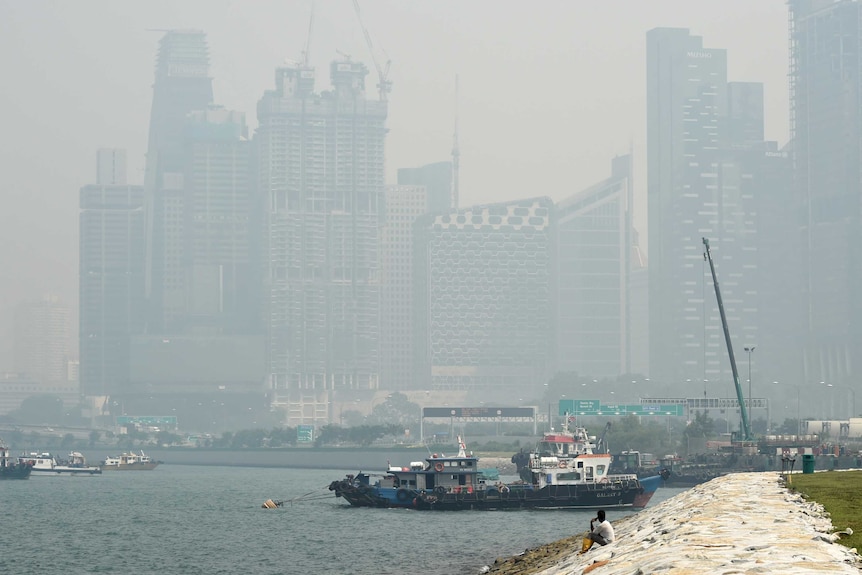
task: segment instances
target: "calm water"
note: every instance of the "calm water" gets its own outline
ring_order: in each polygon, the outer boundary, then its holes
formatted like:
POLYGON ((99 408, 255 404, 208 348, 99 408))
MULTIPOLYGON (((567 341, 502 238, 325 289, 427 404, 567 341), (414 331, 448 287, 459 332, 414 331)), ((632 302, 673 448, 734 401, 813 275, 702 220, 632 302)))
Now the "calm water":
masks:
MULTIPOLYGON (((32 477, 26 481, 0 481, 3 514, 0 523, 0 565, 6 573, 37 574, 113 573, 174 575, 205 574, 343 574, 364 575, 415 573, 439 575, 446 573, 473 574, 497 557, 513 555, 531 547, 568 536, 588 528, 591 511, 504 511, 439 513, 398 510, 352 508, 325 489, 332 480, 344 477, 341 471, 163 465, 151 472, 108 473, 93 477, 32 477), (260 508, 267 498, 287 500, 311 492, 325 498, 299 502, 272 511, 260 508)), ((680 489, 660 488, 649 506, 679 493, 680 489)), ((611 522, 633 512, 608 511, 611 522)))

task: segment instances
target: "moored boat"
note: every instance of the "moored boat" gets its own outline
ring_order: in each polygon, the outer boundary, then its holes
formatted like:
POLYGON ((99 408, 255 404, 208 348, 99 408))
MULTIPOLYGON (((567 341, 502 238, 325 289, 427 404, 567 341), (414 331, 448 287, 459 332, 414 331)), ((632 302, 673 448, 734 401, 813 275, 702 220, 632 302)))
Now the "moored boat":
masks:
POLYGON ((118 456, 108 456, 102 463, 100 468, 104 471, 134 471, 151 470, 156 468, 160 462, 154 460, 149 456, 145 455, 142 450, 140 454, 130 453, 123 453, 118 456))
POLYGON ((0 440, 0 480, 13 479, 28 479, 32 471, 32 466, 26 463, 22 463, 17 461, 10 455, 8 446, 0 440))
POLYGON ((562 456, 533 451, 529 458, 530 480, 507 483, 497 482, 489 483, 480 477, 477 456, 467 454, 465 444, 459 439, 459 451, 456 456, 434 455, 422 461, 412 462, 406 467, 391 467, 373 482, 371 474, 361 472, 330 484, 329 489, 352 505, 359 507, 397 507, 431 510, 555 509, 644 507, 658 486, 658 482, 642 484, 634 474, 609 475, 610 454, 587 453, 585 449, 562 456))
POLYGON ((65 476, 88 475, 100 475, 102 472, 100 466, 88 466, 85 458, 80 452, 72 451, 66 460, 61 460, 51 454, 46 452, 40 453, 31 453, 27 455, 19 456, 18 462, 29 464, 32 468, 32 475, 35 476, 67 475, 65 476))

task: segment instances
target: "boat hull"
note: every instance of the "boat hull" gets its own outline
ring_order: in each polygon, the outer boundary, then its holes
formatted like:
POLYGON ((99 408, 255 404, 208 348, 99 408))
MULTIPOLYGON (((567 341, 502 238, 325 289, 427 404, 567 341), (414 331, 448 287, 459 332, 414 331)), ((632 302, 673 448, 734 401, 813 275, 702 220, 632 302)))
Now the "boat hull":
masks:
POLYGON ((536 490, 530 485, 515 484, 502 489, 490 486, 484 489, 468 490, 413 490, 402 488, 378 487, 344 481, 331 483, 329 489, 335 492, 336 497, 343 497, 350 505, 358 507, 409 508, 420 510, 455 511, 460 510, 553 509, 636 508, 638 497, 643 495, 645 490, 637 481, 603 484, 551 485, 536 490))
POLYGON ((102 471, 100 467, 91 467, 77 468, 62 466, 58 466, 51 468, 41 469, 33 467, 32 476, 79 476, 77 475, 86 476, 100 475, 102 471))
POLYGON ((17 479, 20 480, 27 479, 31 476, 32 470, 31 466, 27 465, 14 465, 7 467, 0 467, 0 480, 13 480, 17 479))
POLYGON ((101 466, 101 471, 142 471, 155 469, 159 464, 159 462, 153 462, 149 463, 137 463, 113 465, 107 464, 101 466))

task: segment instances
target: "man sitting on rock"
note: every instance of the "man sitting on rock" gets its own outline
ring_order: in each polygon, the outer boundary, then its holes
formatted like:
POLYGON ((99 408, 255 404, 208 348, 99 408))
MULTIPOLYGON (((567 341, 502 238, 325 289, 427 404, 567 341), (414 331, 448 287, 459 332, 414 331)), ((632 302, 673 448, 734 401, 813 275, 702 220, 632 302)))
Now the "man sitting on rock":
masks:
POLYGON ((606 520, 606 514, 604 510, 599 510, 597 513, 597 517, 591 520, 590 525, 590 532, 588 536, 590 540, 602 546, 614 541, 615 536, 613 528, 609 521, 606 520))

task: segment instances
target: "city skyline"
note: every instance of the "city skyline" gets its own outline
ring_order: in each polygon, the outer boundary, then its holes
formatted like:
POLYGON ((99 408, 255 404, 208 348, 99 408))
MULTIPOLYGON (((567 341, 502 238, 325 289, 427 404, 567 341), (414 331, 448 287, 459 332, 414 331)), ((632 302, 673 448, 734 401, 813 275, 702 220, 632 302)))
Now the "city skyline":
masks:
MULTIPOLYGON (((394 184, 397 168, 450 159, 455 112, 454 75, 460 74, 461 206, 517 199, 524 188, 539 188, 557 200, 602 178, 607 159, 634 148, 636 227, 645 240, 643 199, 645 120, 643 91, 645 31, 654 26, 684 26, 729 51, 731 77, 765 82, 767 139, 786 141, 787 71, 786 6, 780 1, 756 4, 733 2, 693 7, 687 2, 667 2, 649 9, 636 2, 554 3, 541 10, 493 5, 493 27, 484 27, 491 4, 417 3, 410 8, 391 2, 362 2, 363 20, 375 42, 381 63, 392 58, 392 87, 385 181, 394 184), (520 66, 517 82, 511 82, 511 65, 520 66), (512 137, 501 139, 500 124, 507 125, 512 137), (542 87, 548 98, 535 99, 537 85, 542 87), (535 25, 521 25, 529 17, 535 25)), ((12 304, 32 292, 54 291, 71 303, 77 300, 76 190, 94 180, 92 154, 99 147, 127 148, 129 184, 141 183, 152 78, 153 46, 159 37, 147 28, 197 27, 208 34, 215 86, 219 103, 248 114, 250 130, 255 126, 254 103, 271 80, 272 69, 287 57, 298 59, 306 40, 310 4, 259 3, 237 15, 236 6, 226 2, 173 4, 160 2, 122 8, 107 2, 94 2, 84 6, 0 4, 3 58, 9 87, 0 98, 3 119, 17 137, 3 144, 2 153, 12 168, 3 182, 4 195, 17 209, 0 221, 5 232, 3 301, 12 304), (49 52, 35 48, 64 42, 67 49, 49 52), (46 99, 60 90, 65 96, 62 107, 46 99)), ((371 67, 369 90, 376 76, 350 3, 317 5, 310 60, 321 71, 340 50, 371 67)), ((8 334, 0 333, 0 368, 11 366, 8 334)), ((0 311, 0 325, 9 325, 8 305, 0 311)))

